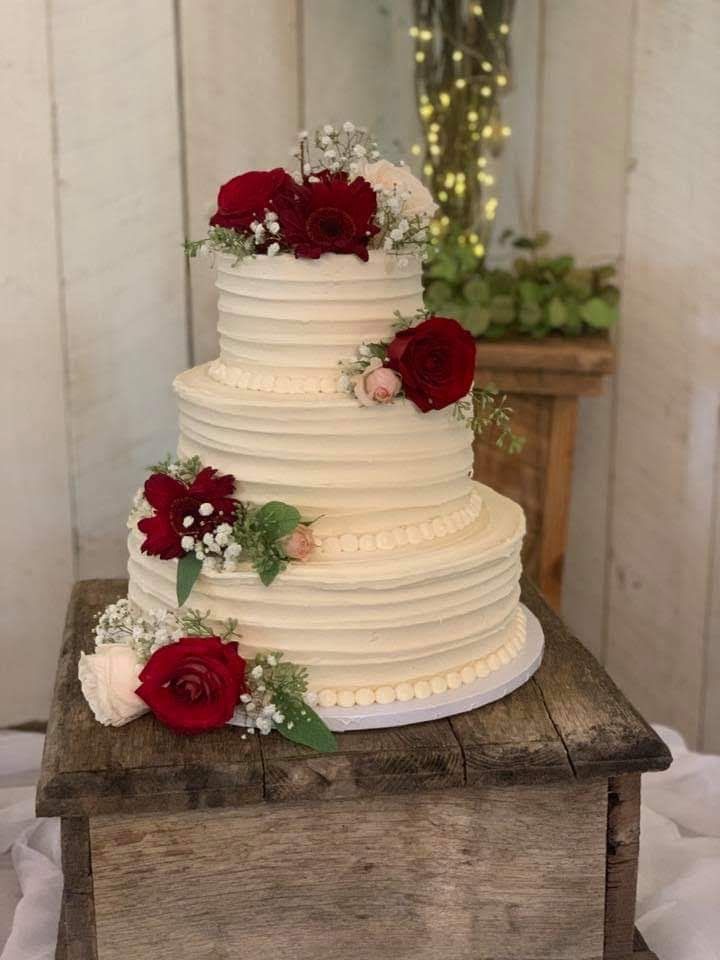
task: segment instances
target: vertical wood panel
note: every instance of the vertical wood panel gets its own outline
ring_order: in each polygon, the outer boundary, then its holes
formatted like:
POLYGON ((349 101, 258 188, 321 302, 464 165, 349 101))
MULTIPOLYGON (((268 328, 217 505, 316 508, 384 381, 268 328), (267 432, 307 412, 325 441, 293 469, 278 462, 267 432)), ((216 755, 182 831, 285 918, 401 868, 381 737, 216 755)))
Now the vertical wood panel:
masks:
POLYGON ((613 499, 608 664, 632 699, 647 716, 676 726, 695 743, 700 719, 705 619, 708 601, 712 501, 720 369, 720 297, 715 274, 720 206, 720 116, 710 105, 720 103, 720 73, 717 68, 720 27, 717 5, 710 0, 685 5, 665 0, 639 0, 633 104, 633 155, 637 161, 630 180, 627 225, 625 286, 618 383, 618 414, 613 499))
MULTIPOLYGON (((497 241, 504 229, 509 228, 527 235, 535 233, 539 226, 534 222, 534 189, 537 177, 537 140, 539 133, 539 78, 542 17, 540 0, 516 4, 511 35, 512 90, 501 101, 503 121, 511 127, 512 133, 498 161, 491 164, 496 177, 499 202, 494 231, 495 242, 492 252, 494 260, 510 261, 517 252, 505 247, 500 247, 497 241)), ((486 198, 493 192, 487 190, 486 198)))
MULTIPOLYGON (((553 249, 559 252, 572 251, 582 263, 617 260, 622 250, 628 114, 630 107, 632 4, 624 0, 612 0, 599 6, 591 0, 576 0, 571 4, 558 0, 546 0, 545 11, 543 90, 539 131, 539 167, 536 198, 537 226, 553 233, 553 249)), ((563 593, 563 609, 571 627, 596 654, 602 657, 608 486, 611 439, 612 402, 610 388, 604 397, 581 399, 580 404, 570 522, 563 593)))
POLYGON ((138 0, 65 0, 49 3, 58 150, 58 189, 69 374, 68 410, 71 430, 78 541, 79 577, 121 575, 126 564, 125 529, 129 498, 143 476, 145 466, 174 445, 177 415, 170 384, 175 373, 186 365, 186 322, 183 290, 182 215, 173 12, 171 0, 148 4, 138 0))
MULTIPOLYGON (((204 236, 210 215, 214 212, 218 186, 233 176, 248 169, 289 165, 289 152, 300 124, 298 96, 297 20, 298 0, 179 0, 189 233, 193 237, 204 236)), ((191 265, 192 343, 195 364, 217 356, 217 313, 212 271, 208 260, 203 258, 191 265)))
POLYGON ((720 753, 720 402, 717 406, 717 433, 715 451, 715 482, 714 499, 711 520, 712 534, 711 553, 708 571, 709 594, 704 638, 705 652, 703 668, 703 699, 699 748, 708 752, 720 753))
POLYGON ((40 0, 13 0, 0 6, 0 115, 3 119, 3 135, 0 145, 0 208, 3 212, 3 228, 0 237, 0 286, 3 308, 0 343, 4 371, 0 382, 0 452, 4 465, 5 489, 3 512, 3 575, 0 581, 2 692, 0 699, 0 725, 46 716, 65 606, 73 577, 71 522, 65 418, 63 404, 63 362, 54 189, 52 125, 45 3, 40 0))
POLYGON ((303 123, 310 131, 326 122, 340 123, 347 120, 369 127, 390 159, 412 160, 409 146, 419 141, 420 131, 414 88, 414 43, 408 32, 412 22, 412 0, 396 0, 392 4, 382 0, 306 0, 304 7, 303 71, 304 75, 305 107, 303 123))

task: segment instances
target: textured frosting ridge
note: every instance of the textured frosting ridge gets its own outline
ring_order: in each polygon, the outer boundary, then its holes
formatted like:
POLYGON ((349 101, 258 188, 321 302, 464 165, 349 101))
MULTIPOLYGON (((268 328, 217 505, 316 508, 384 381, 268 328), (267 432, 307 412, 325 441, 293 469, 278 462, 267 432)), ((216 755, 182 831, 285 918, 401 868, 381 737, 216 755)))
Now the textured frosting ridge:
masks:
MULTIPOLYGON (((525 520, 520 507, 486 487, 479 488, 484 507, 480 519, 463 530, 421 550, 408 548, 387 554, 374 553, 329 559, 315 553, 306 564, 293 564, 268 589, 261 585, 255 573, 245 566, 234 572, 203 571, 189 599, 192 606, 210 610, 217 620, 236 619, 242 624, 241 650, 249 657, 260 651, 281 650, 289 660, 308 666, 311 690, 373 690, 459 672, 498 651, 511 638, 519 602, 520 550, 525 520)), ((141 554, 139 535, 130 533, 130 599, 143 610, 174 604, 175 564, 141 554)))
POLYGON ((352 256, 327 255, 317 260, 296 260, 290 253, 272 257, 261 256, 237 265, 230 256, 218 255, 217 264, 220 358, 208 368, 208 376, 217 381, 243 389, 286 394, 332 393, 338 391, 339 363, 353 356, 361 342, 383 339, 389 334, 395 310, 409 316, 422 306, 421 263, 416 255, 401 257, 371 250, 367 264, 352 256))
MULTIPOLYGON (((326 255, 315 261, 263 256, 236 266, 230 257, 218 256, 220 358, 180 374, 175 381, 180 423, 179 456, 198 455, 203 462, 237 478, 236 496, 259 505, 275 499, 295 505, 312 525, 316 549, 306 563, 292 563, 268 589, 246 563, 234 563, 221 570, 206 562, 188 601, 218 622, 234 618, 241 624, 241 651, 248 657, 275 649, 308 669, 309 687, 322 705, 361 706, 433 696, 485 677, 518 655, 525 641, 525 616, 519 605, 520 552, 526 525, 521 507, 472 479, 472 435, 450 408, 422 414, 407 400, 365 408, 339 389, 339 363, 353 356, 361 343, 389 337, 395 310, 410 316, 422 305, 420 261, 374 251, 367 264, 351 256, 326 255)), ((140 533, 132 528, 129 537, 129 599, 142 610, 176 606, 176 563, 142 554, 140 533)))
POLYGON ((205 364, 177 376, 175 384, 179 407, 180 436, 178 450, 180 456, 198 455, 203 461, 239 479, 238 496, 258 504, 277 499, 296 505, 307 518, 322 517, 313 528, 321 539, 349 534, 379 533, 457 515, 450 526, 470 521, 463 511, 471 509, 472 438, 466 426, 454 419, 451 408, 422 414, 409 402, 402 399, 390 405, 362 408, 348 395, 292 397, 244 391, 211 380, 205 364))

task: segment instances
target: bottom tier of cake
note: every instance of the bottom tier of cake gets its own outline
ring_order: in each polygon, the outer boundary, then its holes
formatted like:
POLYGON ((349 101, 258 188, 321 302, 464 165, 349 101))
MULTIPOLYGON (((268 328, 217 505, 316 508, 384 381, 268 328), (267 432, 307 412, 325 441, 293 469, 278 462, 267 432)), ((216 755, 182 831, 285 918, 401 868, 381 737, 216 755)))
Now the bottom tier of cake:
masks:
MULTIPOLYGON (((218 621, 234 618, 240 623, 240 650, 249 657, 260 651, 281 651, 288 660, 308 667, 309 687, 322 707, 365 705, 426 698, 476 681, 513 659, 525 644, 526 620, 519 603, 520 552, 524 530, 524 515, 517 504, 478 483, 477 492, 483 506, 476 521, 458 533, 427 545, 334 559, 312 557, 306 564, 293 564, 269 587, 264 587, 251 569, 201 573, 187 605, 207 611, 218 621)), ((142 610, 175 606, 175 563, 142 555, 137 531, 130 534, 129 599, 142 610)))

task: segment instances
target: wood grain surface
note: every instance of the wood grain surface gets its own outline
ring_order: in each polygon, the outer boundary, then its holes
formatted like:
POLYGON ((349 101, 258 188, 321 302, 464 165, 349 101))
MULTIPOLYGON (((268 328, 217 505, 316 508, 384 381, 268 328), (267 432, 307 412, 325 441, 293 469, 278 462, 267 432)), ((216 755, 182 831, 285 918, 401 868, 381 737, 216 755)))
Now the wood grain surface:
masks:
POLYGON ((403 958, 418 960, 493 958, 497 960, 589 960, 601 957, 603 941, 606 783, 595 783, 474 790, 255 807, 224 811, 129 817, 97 817, 91 821, 98 948, 103 960, 191 960, 245 956, 261 960, 285 960, 330 955, 336 960, 403 958))
POLYGON ((275 736, 243 738, 242 730, 227 727, 197 739, 178 736, 148 715, 120 729, 102 727, 94 719, 81 694, 77 677, 78 652, 92 649, 94 617, 105 605, 125 593, 125 581, 89 581, 77 584, 70 606, 38 792, 38 813, 44 816, 77 816, 234 806, 270 801, 346 798, 483 784, 536 783, 666 768, 671 758, 665 746, 621 694, 590 654, 572 637, 529 582, 524 583, 524 600, 542 621, 546 642, 545 660, 533 680, 501 702, 460 717, 401 728, 340 734, 338 753, 322 756, 275 736))

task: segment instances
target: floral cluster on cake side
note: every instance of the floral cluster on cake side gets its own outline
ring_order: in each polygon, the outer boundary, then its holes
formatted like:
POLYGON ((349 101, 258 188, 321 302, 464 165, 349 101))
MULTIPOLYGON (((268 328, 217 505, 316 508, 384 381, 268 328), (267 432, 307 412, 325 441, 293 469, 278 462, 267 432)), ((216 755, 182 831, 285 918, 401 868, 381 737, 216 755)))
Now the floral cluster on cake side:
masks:
POLYGON ((438 207, 427 189, 404 163, 393 163, 382 157, 377 144, 365 128, 348 121, 338 127, 329 123, 316 131, 313 138, 302 130, 292 154, 299 168, 290 172, 281 167, 244 172, 220 186, 216 211, 210 219, 208 237, 185 245, 191 257, 205 249, 223 251, 242 259, 249 256, 290 253, 299 258, 316 259, 326 253, 355 255, 366 262, 371 248, 393 253, 416 251, 424 254, 428 240, 428 226, 438 207))
POLYGON ((247 733, 269 734, 273 728, 289 739, 325 752, 335 750, 335 737, 312 708, 314 697, 307 692, 307 670, 285 661, 280 653, 261 653, 248 662, 239 653, 236 621, 223 623, 219 632, 208 623, 208 615, 194 609, 174 612, 160 608, 143 615, 125 598, 107 607, 96 622, 94 651, 80 657, 78 674, 83 694, 97 721, 107 726, 120 727, 151 711, 159 722, 182 735, 202 734, 230 723, 246 727, 247 733))

